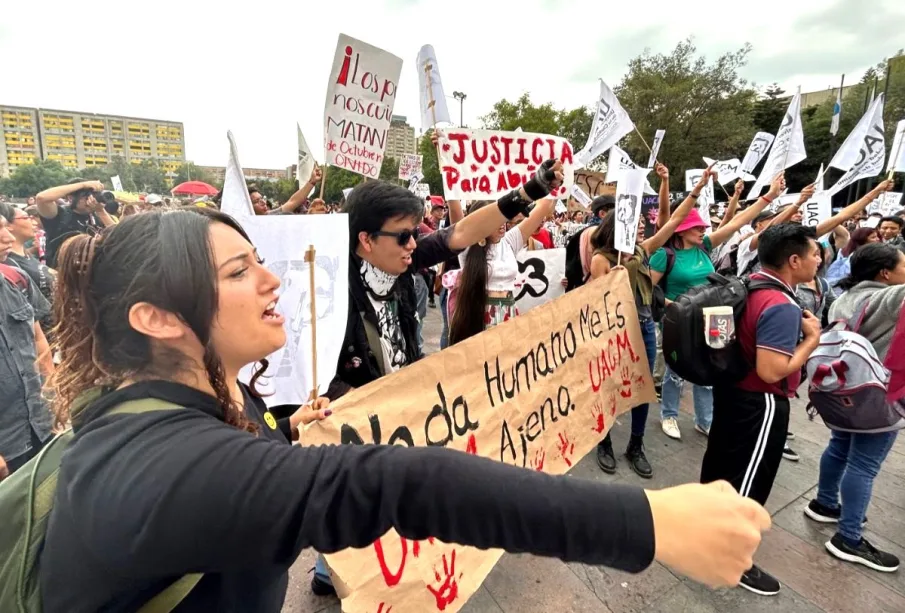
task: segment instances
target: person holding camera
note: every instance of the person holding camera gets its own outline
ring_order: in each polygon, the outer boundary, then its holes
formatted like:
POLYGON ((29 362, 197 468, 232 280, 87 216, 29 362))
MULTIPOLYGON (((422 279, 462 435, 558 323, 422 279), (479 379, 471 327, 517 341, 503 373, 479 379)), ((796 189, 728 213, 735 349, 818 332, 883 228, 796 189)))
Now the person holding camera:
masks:
POLYGON ((36 195, 36 203, 46 235, 46 262, 49 267, 56 268, 57 254, 61 245, 69 238, 80 233, 93 234, 103 227, 111 226, 116 222, 104 208, 101 193, 105 188, 100 181, 86 181, 79 179, 74 179, 67 184, 46 189, 36 195), (58 201, 69 197, 70 205, 60 205, 58 201))

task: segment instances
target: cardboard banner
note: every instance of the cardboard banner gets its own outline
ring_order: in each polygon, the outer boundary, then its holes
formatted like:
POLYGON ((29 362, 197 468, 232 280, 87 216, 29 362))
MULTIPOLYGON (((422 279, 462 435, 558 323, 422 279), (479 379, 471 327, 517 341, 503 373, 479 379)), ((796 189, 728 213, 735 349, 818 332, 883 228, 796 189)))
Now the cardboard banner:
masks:
MULTIPOLYGON (((622 177, 625 170, 642 169, 642 167, 631 160, 629 154, 617 146, 613 146, 610 150, 607 164, 606 183, 617 183, 622 177)), ((658 194, 652 187, 646 176, 643 188, 645 194, 653 195, 658 194)), ((650 166, 645 169, 650 171, 650 166)))
POLYGON ((410 181, 414 175, 420 175, 419 181, 423 176, 422 172, 423 156, 416 154, 404 154, 402 158, 399 162, 399 166, 398 179, 410 181))
POLYGON ((639 219, 641 212, 644 185, 649 169, 633 169, 624 171, 618 182, 615 200, 615 230, 614 245, 617 250, 630 255, 635 253, 639 219))
MULTIPOLYGON (((877 176, 883 168, 885 157, 885 139, 883 115, 883 95, 881 92, 876 98, 862 120, 868 119, 866 124, 867 128, 861 135, 861 140, 853 145, 858 147, 858 153, 852 166, 847 171, 828 192, 832 196, 853 183, 861 179, 877 176)), ((846 147, 852 135, 842 146, 846 147)))
POLYGON ((116 176, 111 177, 111 183, 114 191, 119 192, 124 191, 123 188, 120 176, 116 174, 116 176))
MULTIPOLYGON (((710 205, 715 202, 714 190, 712 176, 700 193, 696 207, 703 220, 709 223, 710 215, 710 205)), ((691 170, 686 170, 686 189, 689 193, 693 190, 703 175, 706 169, 693 169, 691 170)))
POLYGON ((562 186, 549 196, 556 198, 567 193, 574 182, 574 167, 572 147, 566 139, 555 136, 529 133, 452 128, 438 131, 438 153, 446 200, 493 200, 503 196, 527 182, 545 160, 554 159, 563 161, 564 182, 562 186))
POLYGON ((299 183, 299 186, 303 186, 310 178, 316 163, 315 159, 307 143, 299 125, 297 123, 297 163, 296 178, 299 183))
POLYGON ((576 154, 576 167, 581 168, 587 166, 591 161, 617 143, 635 128, 633 123, 615 95, 601 78, 600 83, 600 94, 588 140, 584 148, 576 154))
MULTIPOLYGON (((351 392, 333 404, 332 418, 310 425, 302 437, 303 445, 380 443, 413 446, 437 445, 556 475, 564 474, 605 437, 615 418, 638 404, 656 401, 627 271, 618 270, 474 337, 351 392)), ((326 556, 345 613, 422 613, 434 611, 456 613, 479 587, 503 552, 448 544, 432 539, 412 543, 391 530, 372 545, 326 556)))
POLYGON ((774 140, 774 135, 766 132, 758 132, 754 137, 745 156, 742 161, 741 170, 745 173, 752 173, 754 169, 767 153, 771 146, 774 140))
MULTIPOLYGON (((334 376, 347 325, 349 248, 348 215, 254 215, 232 133, 228 135, 231 153, 226 172, 220 210, 234 217, 241 223, 269 270, 280 278, 279 300, 276 309, 285 319, 286 345, 267 357, 269 364, 267 375, 256 382, 257 389, 261 392, 267 405, 300 404, 307 401, 313 388, 311 300, 315 300, 317 335, 317 377, 319 392, 324 393, 334 376), (310 265, 304 258, 309 245, 315 248, 315 299, 310 294, 310 265)), ((240 371, 240 379, 247 384, 254 373, 250 365, 240 371)))
POLYGON ((553 300, 563 295, 566 291, 561 282, 565 275, 565 248, 560 248, 539 250, 522 250, 517 255, 519 273, 516 277, 515 288, 515 302, 521 315, 535 307, 553 300))
POLYGON ((663 140, 665 135, 665 128, 656 130, 648 162, 646 167, 653 169, 663 140))
POLYGON ((435 51, 431 45, 424 45, 420 50, 416 59, 416 63, 418 71, 422 128, 425 132, 437 123, 451 123, 445 95, 438 67, 435 51))
POLYGON ((803 129, 801 119, 801 96, 799 91, 792 99, 782 121, 765 163, 754 185, 748 195, 748 199, 754 199, 758 197, 764 187, 769 185, 780 172, 798 163, 806 158, 803 129))
POLYGON ((324 115, 326 164, 343 168, 373 179, 378 179, 384 156, 402 64, 401 59, 383 50, 340 33, 328 84, 324 115))

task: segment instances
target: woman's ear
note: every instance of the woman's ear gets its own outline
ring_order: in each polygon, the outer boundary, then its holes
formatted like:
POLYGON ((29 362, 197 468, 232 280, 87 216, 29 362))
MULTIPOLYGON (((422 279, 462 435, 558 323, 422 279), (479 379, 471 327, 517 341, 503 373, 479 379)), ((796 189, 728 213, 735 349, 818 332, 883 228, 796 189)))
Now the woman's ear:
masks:
POLYGON ((128 317, 130 326, 135 330, 145 336, 161 340, 173 340, 182 338, 186 333, 188 328, 184 322, 173 313, 160 308, 146 302, 140 302, 133 305, 129 310, 128 317))

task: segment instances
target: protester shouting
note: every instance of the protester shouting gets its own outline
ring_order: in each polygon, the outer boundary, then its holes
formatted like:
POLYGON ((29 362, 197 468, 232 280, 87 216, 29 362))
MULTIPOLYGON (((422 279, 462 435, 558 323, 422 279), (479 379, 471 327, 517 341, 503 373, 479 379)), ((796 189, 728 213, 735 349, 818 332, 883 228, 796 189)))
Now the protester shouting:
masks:
POLYGON ((100 195, 104 188, 103 183, 96 181, 86 181, 79 179, 74 179, 67 184, 47 189, 36 195, 36 203, 46 235, 46 264, 55 269, 58 250, 65 240, 80 233, 94 234, 102 227, 114 225, 114 221, 103 207, 100 195), (67 205, 61 205, 57 201, 68 197, 71 202, 67 205))
MULTIPOLYGON (((743 226, 749 223, 785 190, 784 174, 780 173, 773 181, 768 192, 740 214, 736 215, 730 222, 709 234, 704 234, 710 224, 701 218, 697 210, 693 210, 679 226, 667 245, 656 252, 651 259, 652 281, 657 285, 666 275, 665 296, 668 301, 672 301, 693 287, 707 283, 707 277, 715 270, 710 258, 711 251, 731 237, 743 226)), ((681 439, 677 418, 684 381, 667 366, 662 388, 661 425, 664 433, 671 438, 681 439)), ((713 413, 713 395, 712 388, 694 385, 695 430, 704 435, 708 435, 713 413)), ((701 189, 696 186, 688 196, 697 199, 700 195, 701 189)), ((708 179, 715 174, 711 167, 706 170, 703 176, 708 179)))
MULTIPOLYGON (((514 299, 516 278, 519 271, 517 256, 551 213, 556 201, 548 197, 537 202, 527 218, 516 225, 509 223, 502 224, 458 256, 461 269, 444 274, 444 285, 450 289, 449 305, 450 319, 450 345, 454 345, 491 327, 508 320, 518 314, 514 299)), ((466 219, 493 202, 473 202, 466 219)))
MULTIPOLYGON (((634 255, 619 254, 615 246, 615 210, 606 214, 591 237, 591 246, 594 250, 591 260, 591 277, 595 279, 606 275, 620 262, 627 269, 637 311, 649 367, 653 371, 657 350, 654 316, 652 309, 653 297, 653 285, 650 268, 650 254, 662 247, 694 207, 696 199, 689 195, 665 224, 650 238, 644 239, 644 218, 639 218, 636 239, 637 244, 634 255)), ((643 440, 649 407, 646 403, 631 409, 631 437, 625 455, 634 471, 643 478, 652 478, 653 470, 644 452, 643 440)), ((597 446, 596 455, 598 466, 607 474, 615 473, 617 465, 609 433, 597 446)), ((696 189, 702 190, 707 181, 703 176, 696 189)))
POLYGON ((178 606, 181 612, 233 611, 280 612, 288 585, 288 569, 305 546, 328 552, 368 545, 391 528, 411 540, 431 536, 450 543, 528 553, 639 572, 655 559, 710 586, 733 585, 748 565, 770 518, 763 508, 738 496, 726 483, 685 485, 658 491, 547 475, 443 448, 368 445, 289 446, 277 438, 278 428, 260 412, 236 376, 245 365, 262 360, 286 342, 282 318, 274 310, 280 280, 264 267, 241 227, 229 216, 208 209, 153 212, 129 217, 97 237, 79 236, 65 245, 60 256, 60 300, 56 303, 62 364, 54 381, 56 421, 73 423, 75 436, 62 460, 55 503, 39 559, 41 595, 46 613, 135 610, 185 575, 204 574, 178 606), (181 407, 133 414, 109 412, 120 402, 152 398, 181 407))
MULTIPOLYGON (((821 458, 817 496, 805 509, 805 515, 819 523, 838 524, 837 532, 826 544, 827 551, 837 558, 883 572, 895 572, 899 566, 899 560, 895 555, 878 549, 863 537, 863 528, 874 481, 894 442, 900 429, 905 428, 905 420, 900 419, 887 427, 869 432, 846 432, 832 429, 830 441, 821 458)), ((880 360, 886 360, 905 299, 905 255, 891 244, 873 243, 858 248, 851 257, 851 273, 840 285, 845 291, 831 309, 830 320, 845 320, 853 325, 861 320, 857 331, 872 344, 880 360)), ((884 404, 868 408, 877 415, 889 415, 891 410, 884 404)))

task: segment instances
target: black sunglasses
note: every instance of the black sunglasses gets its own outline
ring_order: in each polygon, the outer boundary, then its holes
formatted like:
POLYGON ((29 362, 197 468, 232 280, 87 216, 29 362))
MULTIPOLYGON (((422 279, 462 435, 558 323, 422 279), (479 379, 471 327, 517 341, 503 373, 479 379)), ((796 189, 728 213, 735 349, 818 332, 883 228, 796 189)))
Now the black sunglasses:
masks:
POLYGON ((416 228, 412 230, 405 229, 399 232, 376 231, 371 233, 371 236, 378 237, 384 236, 387 237, 392 237, 396 239, 399 246, 404 247, 408 245, 409 242, 413 237, 416 241, 419 237, 420 229, 416 228))

